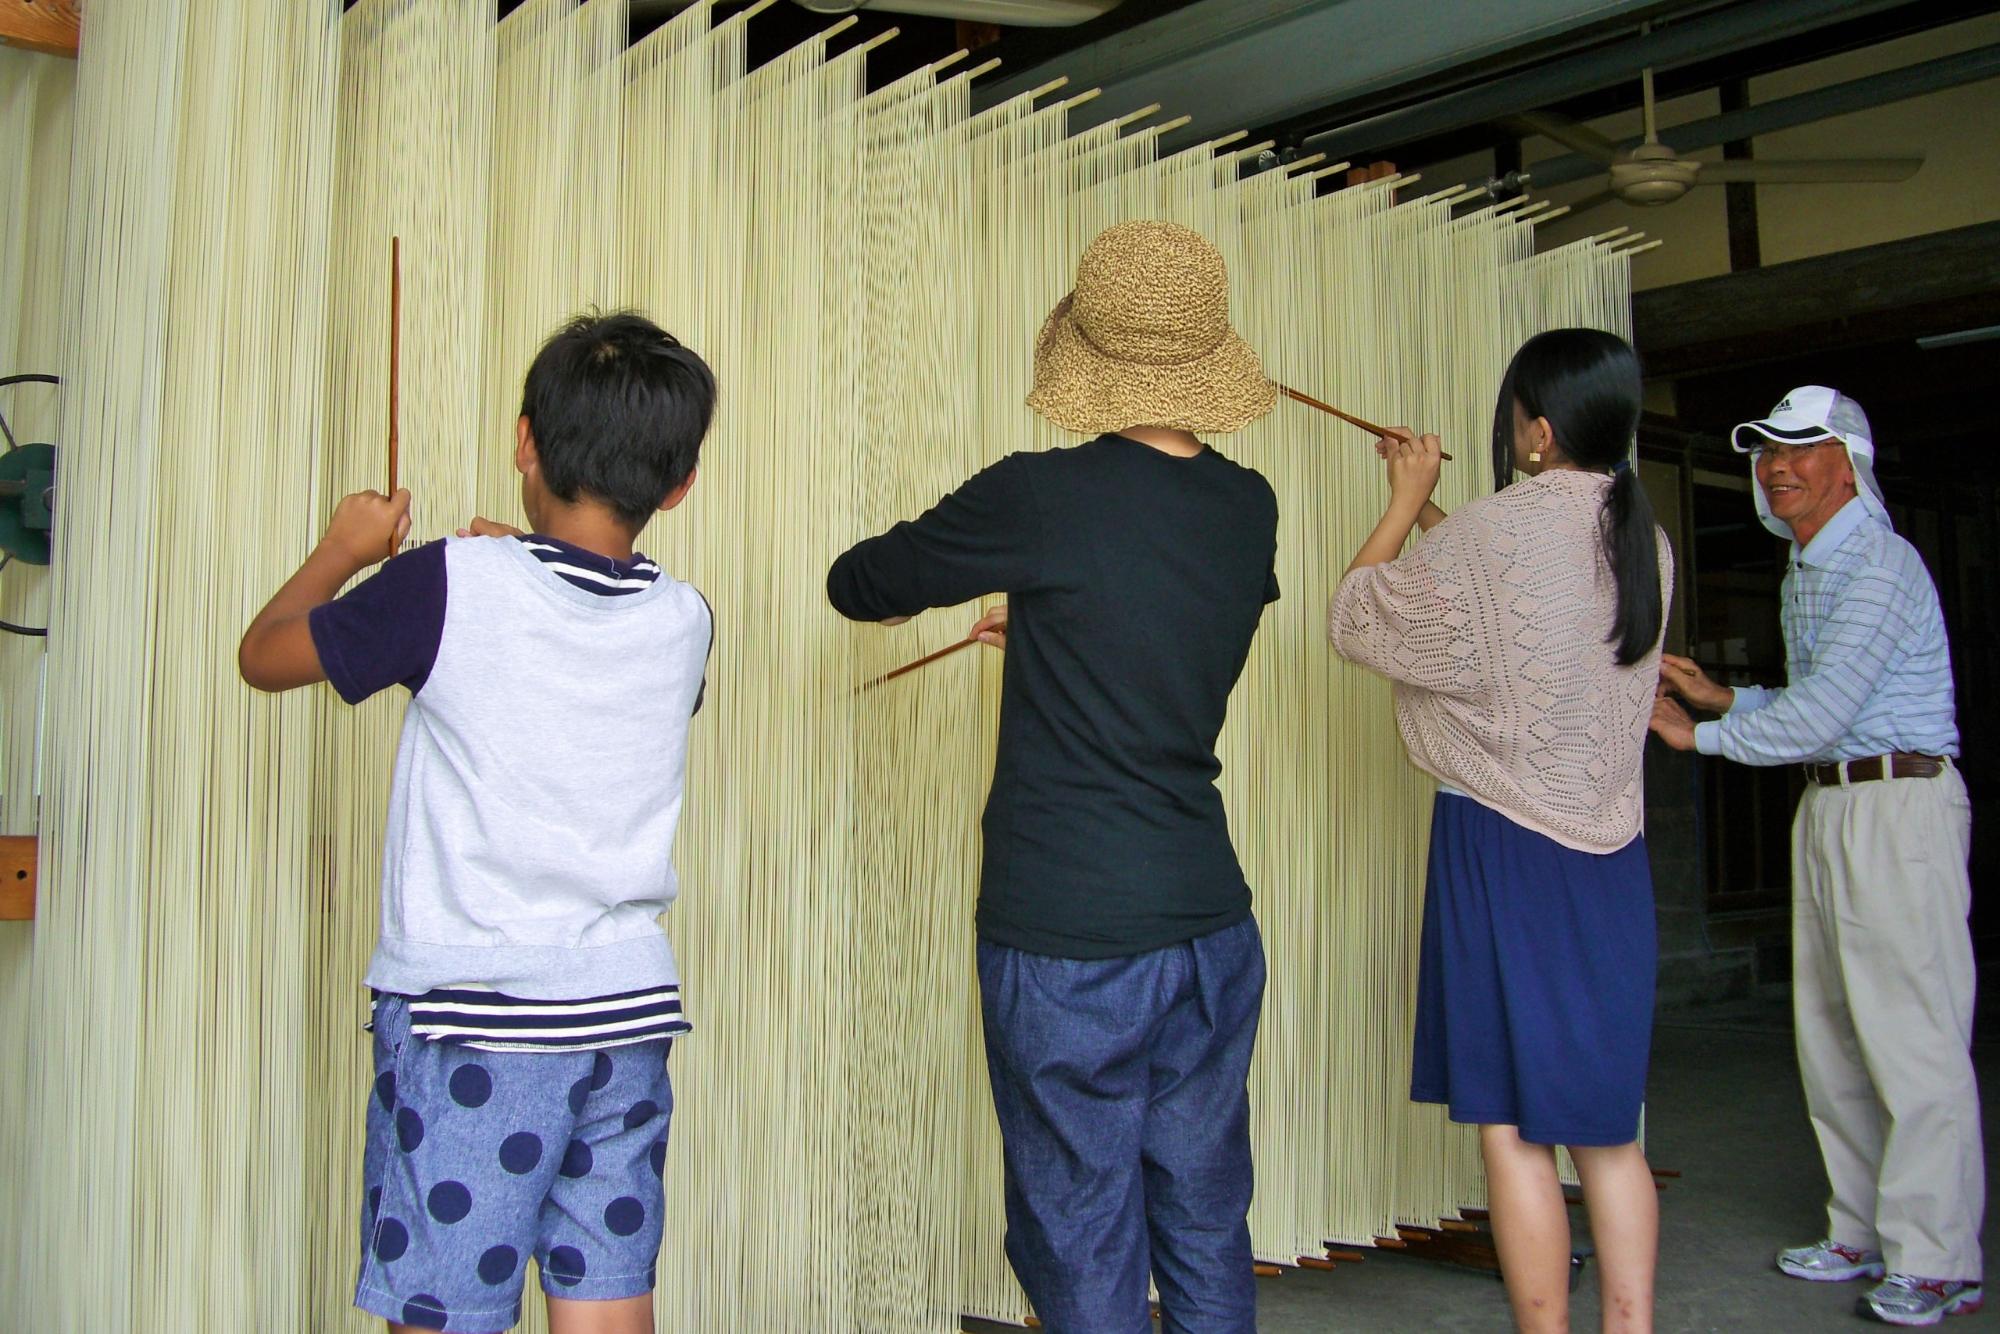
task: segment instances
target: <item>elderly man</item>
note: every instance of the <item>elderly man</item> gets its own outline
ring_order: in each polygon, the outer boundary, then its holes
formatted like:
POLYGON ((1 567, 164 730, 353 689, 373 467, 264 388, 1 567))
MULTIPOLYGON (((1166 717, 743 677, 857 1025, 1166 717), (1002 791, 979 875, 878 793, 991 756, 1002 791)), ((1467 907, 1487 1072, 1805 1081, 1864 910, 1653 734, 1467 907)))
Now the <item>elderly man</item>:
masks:
POLYGON ((1859 405, 1828 388, 1808 385, 1789 394, 1766 419, 1736 427, 1732 444, 1752 456, 1758 516, 1793 547, 1781 601, 1789 680, 1784 688, 1722 687, 1686 658, 1666 656, 1652 730, 1674 747, 1758 765, 1803 764, 1808 782, 1793 828, 1794 999, 1797 1048, 1807 1103, 1831 1185, 1826 1239, 1778 1254, 1780 1271, 1810 1281, 1882 1280, 1857 1303, 1857 1313, 1897 1325, 1928 1325, 1979 1309, 1984 1175, 1978 1097, 1969 1052, 1975 981, 1968 922, 1970 804, 1952 758, 1958 751, 1948 645, 1935 588, 1915 548, 1894 532, 1873 473, 1874 445, 1859 405), (1721 717, 1697 725, 1670 695, 1721 717))

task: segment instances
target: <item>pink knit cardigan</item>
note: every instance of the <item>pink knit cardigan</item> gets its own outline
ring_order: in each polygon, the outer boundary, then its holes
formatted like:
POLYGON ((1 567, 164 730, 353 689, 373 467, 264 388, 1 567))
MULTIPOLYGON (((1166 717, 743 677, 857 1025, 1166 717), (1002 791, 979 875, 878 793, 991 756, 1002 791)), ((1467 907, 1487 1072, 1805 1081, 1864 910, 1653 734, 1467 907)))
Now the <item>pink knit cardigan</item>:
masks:
MULTIPOLYGON (((1338 653, 1391 679, 1397 723, 1415 765, 1516 822, 1571 848, 1600 853, 1618 850, 1642 829, 1643 749, 1658 675, 1659 643, 1633 666, 1618 666, 1608 636, 1615 618, 1615 586, 1603 553, 1598 517, 1610 482, 1603 474, 1558 469, 1515 483, 1448 516, 1394 563, 1354 570, 1341 582, 1330 608, 1330 636, 1338 653)), ((1663 532, 1658 538, 1663 611, 1672 587, 1672 554, 1663 532)))

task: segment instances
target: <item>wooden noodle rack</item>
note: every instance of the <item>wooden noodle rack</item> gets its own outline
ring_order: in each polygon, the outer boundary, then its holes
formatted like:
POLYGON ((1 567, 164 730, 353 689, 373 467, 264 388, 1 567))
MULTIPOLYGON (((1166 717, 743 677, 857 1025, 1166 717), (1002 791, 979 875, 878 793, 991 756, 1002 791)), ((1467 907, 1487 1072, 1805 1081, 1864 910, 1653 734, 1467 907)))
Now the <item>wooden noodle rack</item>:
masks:
POLYGON ((0 921, 32 921, 35 915, 38 883, 38 837, 34 835, 0 836, 0 921))

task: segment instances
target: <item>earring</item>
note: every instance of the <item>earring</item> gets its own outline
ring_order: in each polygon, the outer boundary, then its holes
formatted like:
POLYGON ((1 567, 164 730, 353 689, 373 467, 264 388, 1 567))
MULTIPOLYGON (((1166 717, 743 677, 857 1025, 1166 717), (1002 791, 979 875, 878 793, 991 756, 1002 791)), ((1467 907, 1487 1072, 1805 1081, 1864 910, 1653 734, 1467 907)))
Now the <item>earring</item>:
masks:
POLYGON ((1529 452, 1527 456, 1529 462, 1534 463, 1540 463, 1542 456, 1540 449, 1534 449, 1529 452))

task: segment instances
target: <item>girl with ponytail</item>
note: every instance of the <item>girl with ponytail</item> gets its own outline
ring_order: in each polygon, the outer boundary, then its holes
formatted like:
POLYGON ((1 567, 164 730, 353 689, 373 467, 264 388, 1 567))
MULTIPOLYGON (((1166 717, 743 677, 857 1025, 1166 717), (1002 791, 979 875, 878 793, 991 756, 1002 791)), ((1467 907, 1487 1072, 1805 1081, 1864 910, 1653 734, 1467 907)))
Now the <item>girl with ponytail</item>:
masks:
POLYGON ((1337 652, 1391 679, 1398 725, 1413 763, 1437 780, 1424 906, 1411 1098, 1447 1104, 1452 1120, 1478 1125, 1489 1180, 1493 1229, 1517 1325, 1524 1331, 1566 1330, 1570 1235, 1553 1147, 1568 1146, 1579 1169, 1601 1269, 1605 1331, 1650 1331, 1657 1242, 1656 1190, 1637 1140, 1648 1058, 1656 965, 1652 886, 1641 827, 1643 759, 1671 578, 1671 554, 1630 464, 1641 401, 1638 361, 1626 342, 1600 330, 1560 329, 1531 338, 1510 362, 1497 400, 1492 444, 1497 490, 1447 518, 1430 499, 1440 471, 1440 441, 1399 429, 1377 443, 1387 463, 1391 496, 1383 517, 1355 557, 1332 602, 1329 631, 1337 652), (1422 538, 1399 556, 1413 528, 1422 538))

